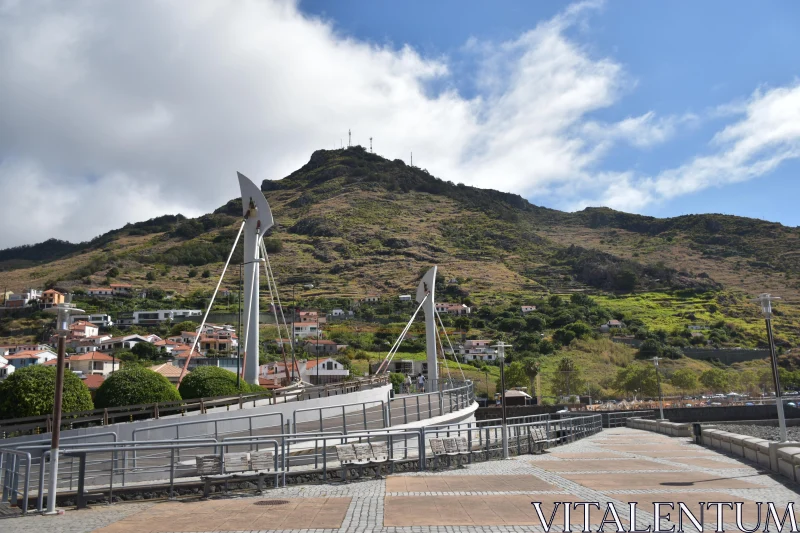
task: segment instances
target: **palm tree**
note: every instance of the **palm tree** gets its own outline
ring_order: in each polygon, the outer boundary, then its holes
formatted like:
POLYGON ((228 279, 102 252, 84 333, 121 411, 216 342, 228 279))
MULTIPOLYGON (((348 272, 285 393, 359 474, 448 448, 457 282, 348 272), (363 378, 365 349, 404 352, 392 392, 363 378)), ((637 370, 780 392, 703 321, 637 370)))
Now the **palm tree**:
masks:
POLYGON ((529 394, 534 397, 534 382, 540 371, 540 364, 539 360, 533 357, 525 357, 521 362, 523 366, 524 371, 530 382, 529 394))

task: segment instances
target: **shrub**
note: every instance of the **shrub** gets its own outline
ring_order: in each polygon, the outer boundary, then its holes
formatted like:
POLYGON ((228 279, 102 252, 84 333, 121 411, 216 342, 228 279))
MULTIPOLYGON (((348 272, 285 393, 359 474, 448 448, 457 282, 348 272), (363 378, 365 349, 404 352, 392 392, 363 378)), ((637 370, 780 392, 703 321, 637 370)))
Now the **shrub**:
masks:
POLYGON ((391 373, 389 379, 395 393, 399 393, 402 385, 405 380, 405 375, 401 373, 391 373))
MULTIPOLYGON (((0 384, 0 419, 47 415, 53 411, 56 375, 56 368, 51 366, 35 365, 15 371, 0 384)), ((65 370, 62 406, 62 412, 68 412, 90 410, 94 408, 89 390, 79 377, 71 372, 65 370)))
POLYGON ((202 273, 202 278, 209 278, 210 276, 210 271, 209 269, 205 269, 202 273))
POLYGON ((252 385, 241 379, 238 389, 236 383, 236 374, 223 368, 212 366, 200 366, 185 376, 178 390, 183 399, 223 396, 232 396, 240 393, 261 392, 266 390, 257 385, 252 385))
POLYGON ((182 400, 178 391, 164 376, 146 368, 137 366, 129 366, 111 374, 97 390, 95 398, 96 407, 102 408, 182 400))

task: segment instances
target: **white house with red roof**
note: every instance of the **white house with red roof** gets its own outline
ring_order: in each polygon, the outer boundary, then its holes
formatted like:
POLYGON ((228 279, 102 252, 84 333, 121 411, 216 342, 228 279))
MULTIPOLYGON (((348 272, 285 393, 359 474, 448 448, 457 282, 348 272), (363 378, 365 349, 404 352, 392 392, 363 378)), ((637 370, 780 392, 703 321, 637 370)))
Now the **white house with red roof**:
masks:
POLYGON ((21 351, 5 357, 5 359, 17 369, 38 364, 43 364, 48 361, 56 359, 58 357, 55 353, 48 349, 49 350, 41 350, 21 351))
MULTIPOLYGON (((494 361, 496 358, 496 351, 492 346, 496 342, 490 340, 482 339, 466 340, 463 345, 456 345, 455 352, 463 361, 472 361, 476 360, 485 361, 494 361)), ((451 353, 448 347, 446 352, 451 353)))
POLYGON ((114 296, 114 290, 110 287, 101 287, 97 288, 89 288, 87 291, 88 296, 92 297, 101 298, 109 298, 114 296))
MULTIPOLYGON (((317 384, 334 383, 344 381, 349 377, 350 373, 341 363, 330 357, 326 357, 315 360, 298 360, 294 366, 289 362, 290 374, 293 380, 298 378, 308 383, 317 384)), ((263 386, 270 388, 283 386, 286 375, 284 362, 273 362, 260 366, 259 383, 263 386)))
POLYGON ((9 363, 9 361, 2 355, 0 355, 0 380, 5 379, 9 375, 15 371, 14 365, 9 363))
POLYGON ((334 341, 321 339, 320 340, 314 339, 307 339, 303 345, 306 352, 313 355, 327 355, 334 354, 341 350, 345 349, 348 345, 338 344, 334 341))
POLYGON ((119 370, 120 366, 120 361, 115 359, 110 355, 106 353, 98 351, 92 351, 86 353, 73 355, 69 357, 70 369, 74 372, 80 372, 86 375, 95 374, 106 376, 114 371, 119 370))
POLYGON ((537 307, 534 305, 522 305, 521 308, 522 313, 525 314, 536 311, 537 307))
POLYGON ((69 332, 68 336, 74 338, 79 338, 96 337, 99 333, 99 327, 87 321, 78 321, 68 325, 69 332))
POLYGON ((441 302, 435 302, 435 308, 437 312, 460 316, 463 315, 467 315, 471 313, 471 308, 464 304, 460 304, 441 302))

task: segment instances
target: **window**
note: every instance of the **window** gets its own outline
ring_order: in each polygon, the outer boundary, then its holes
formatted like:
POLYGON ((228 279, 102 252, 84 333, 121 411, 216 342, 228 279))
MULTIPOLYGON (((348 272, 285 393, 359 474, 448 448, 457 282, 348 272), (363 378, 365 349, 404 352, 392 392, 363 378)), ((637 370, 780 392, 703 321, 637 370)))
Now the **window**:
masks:
POLYGON ((102 371, 104 363, 102 362, 93 362, 93 369, 102 371))
POLYGON ((328 361, 326 364, 326 369, 329 370, 333 370, 333 363, 332 361, 328 361))

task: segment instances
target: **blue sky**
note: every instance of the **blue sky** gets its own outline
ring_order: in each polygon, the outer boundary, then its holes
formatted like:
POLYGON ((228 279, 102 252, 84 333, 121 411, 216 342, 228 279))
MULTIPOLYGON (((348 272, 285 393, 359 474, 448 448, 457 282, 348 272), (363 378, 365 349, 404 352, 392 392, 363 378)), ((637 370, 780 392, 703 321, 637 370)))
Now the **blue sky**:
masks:
MULTIPOLYGON (((800 2, 684 1, 671 2, 608 2, 591 14, 584 23, 568 31, 568 36, 581 44, 593 57, 613 57, 636 83, 617 104, 589 115, 608 122, 653 111, 661 115, 707 112, 722 104, 747 99, 756 88, 795 84, 800 76, 800 2)), ((478 92, 473 81, 472 54, 463 49, 470 39, 495 42, 509 41, 562 11, 570 3, 515 0, 487 2, 473 0, 417 1, 399 2, 300 0, 301 11, 331 21, 337 31, 353 38, 396 48, 408 44, 428 57, 446 56, 456 66, 447 81, 468 97, 478 92)), ((800 162, 796 159, 783 162, 777 169, 763 177, 675 198, 642 209, 643 213, 661 217, 701 212, 717 212, 768 219, 795 226, 800 225, 800 162)), ((727 121, 708 117, 661 146, 642 151, 619 146, 602 161, 602 168, 620 171, 631 168, 650 174, 679 165, 699 152, 727 121)), ((548 203, 534 196, 531 201, 548 203)))
POLYGON ((660 217, 717 211, 800 226, 800 30, 800 2, 689 1, 655 2, 585 0, 576 2, 444 0, 440 1, 192 0, 191 4, 153 0, 121 2, 39 0, 0 2, 0 47, 3 66, 0 93, 0 198, 34 198, 48 190, 52 209, 31 211, 28 201, 8 202, 0 212, 0 248, 58 238, 80 242, 122 225, 169 213, 199 217, 238 195, 237 170, 254 180, 279 179, 302 167, 316 149, 337 147, 351 129, 354 143, 367 146, 372 136, 376 153, 390 159, 403 158, 445 180, 520 194, 538 205, 573 211, 596 205, 660 217))

